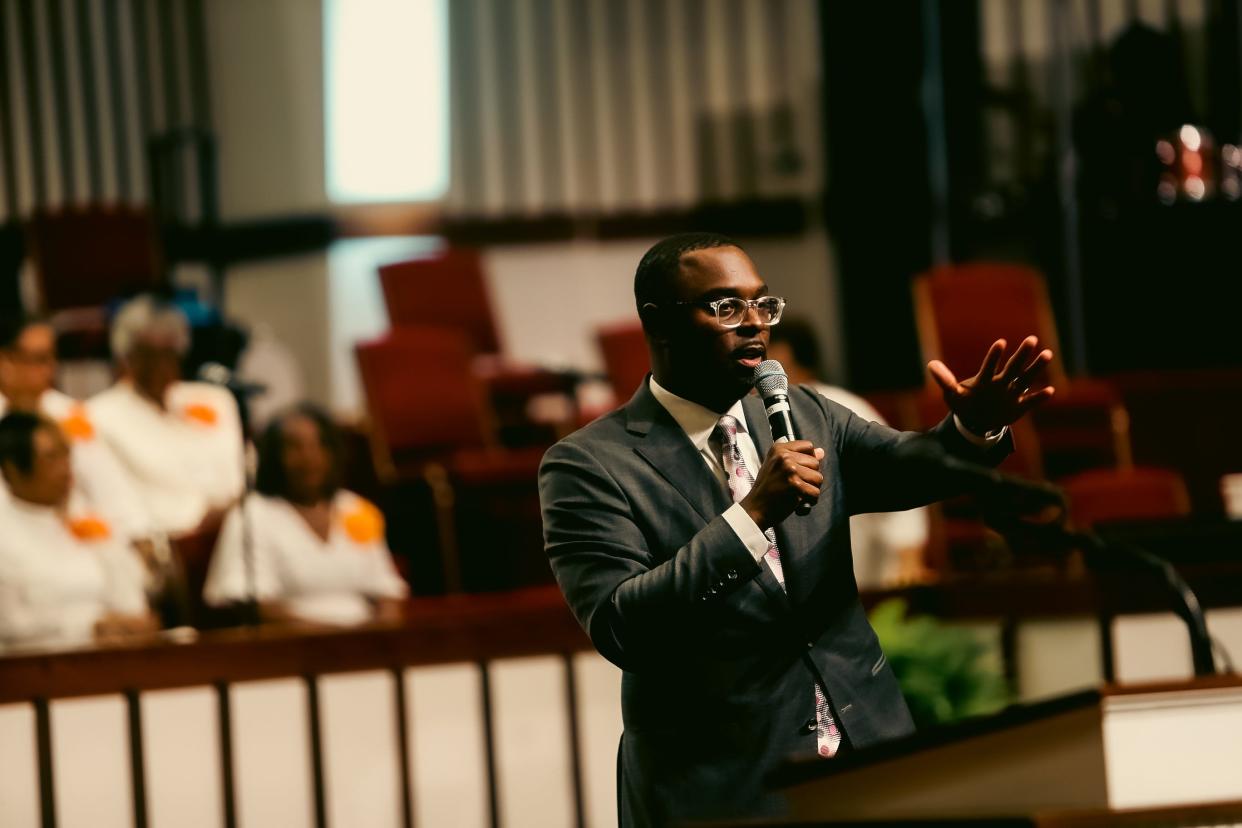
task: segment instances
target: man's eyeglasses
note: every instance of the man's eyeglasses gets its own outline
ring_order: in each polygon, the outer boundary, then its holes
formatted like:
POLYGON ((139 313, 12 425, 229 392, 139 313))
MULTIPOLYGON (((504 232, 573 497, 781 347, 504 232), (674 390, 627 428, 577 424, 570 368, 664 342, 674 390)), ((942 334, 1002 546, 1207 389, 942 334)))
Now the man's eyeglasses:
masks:
POLYGON ((714 313, 719 324, 726 328, 735 328, 740 326, 751 308, 755 309, 761 323, 768 326, 776 325, 780 320, 786 302, 783 297, 766 296, 758 299, 749 300, 738 297, 728 297, 715 300, 681 301, 673 303, 679 305, 694 305, 708 308, 714 313))

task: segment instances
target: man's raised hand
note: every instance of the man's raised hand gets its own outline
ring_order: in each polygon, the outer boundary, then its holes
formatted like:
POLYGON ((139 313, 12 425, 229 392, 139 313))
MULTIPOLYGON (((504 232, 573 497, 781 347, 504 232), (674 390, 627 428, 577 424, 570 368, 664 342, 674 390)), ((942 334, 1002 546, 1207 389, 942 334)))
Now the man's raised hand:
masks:
POLYGON ((993 432, 1018 420, 1030 410, 1053 396, 1054 388, 1046 383, 1046 370, 1054 355, 1050 349, 1039 350, 1038 338, 1032 335, 1023 340, 1002 368, 998 368, 1006 348, 1005 339, 996 340, 990 347, 977 374, 959 382, 949 368, 939 360, 930 361, 928 368, 933 378, 941 388, 947 405, 970 431, 981 435, 993 432))

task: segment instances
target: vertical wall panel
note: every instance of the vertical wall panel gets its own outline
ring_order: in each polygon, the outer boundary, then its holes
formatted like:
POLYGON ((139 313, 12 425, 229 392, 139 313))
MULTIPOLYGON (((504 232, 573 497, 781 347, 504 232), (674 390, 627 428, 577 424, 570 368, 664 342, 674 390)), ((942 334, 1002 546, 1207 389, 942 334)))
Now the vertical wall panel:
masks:
POLYGON ((3 197, 0 201, 0 214, 6 219, 19 213, 17 154, 15 143, 15 134, 18 128, 14 110, 13 97, 15 93, 12 82, 17 73, 14 50, 10 43, 11 32, 14 27, 10 17, 12 0, 0 0, 0 177, 3 181, 3 197))
POLYGON ((601 208, 601 168, 606 155, 601 142, 607 138, 599 135, 600 103, 597 98, 596 74, 597 69, 592 58, 594 47, 591 4, 586 0, 565 0, 568 27, 566 38, 570 46, 570 77, 573 81, 569 99, 576 115, 570 140, 576 150, 574 156, 576 163, 574 174, 577 183, 576 198, 570 202, 569 208, 586 211, 601 208))
POLYGON ((565 104, 561 99, 561 88, 558 83, 557 66, 560 55, 557 47, 560 28, 554 0, 530 0, 530 23, 532 31, 531 60, 538 104, 535 110, 531 142, 539 151, 540 201, 533 206, 537 210, 546 208, 553 213, 564 203, 564 168, 561 114, 565 104))
POLYGON ((1077 619, 1029 620, 1019 624, 1016 637, 1018 684, 1018 697, 1023 700, 1035 700, 1098 685, 1102 679, 1100 644, 1098 625, 1093 618, 1077 619))
POLYGON ((672 135, 665 148, 672 165, 673 173, 665 200, 669 205, 679 207, 693 203, 698 196, 697 173, 699 166, 699 150, 694 134, 696 120, 693 102, 702 98, 692 80, 699 64, 697 57, 678 45, 689 43, 692 31, 697 31, 699 23, 688 17, 685 2, 671 2, 664 5, 666 16, 665 21, 668 31, 668 121, 672 135))
POLYGON ((223 820, 220 742, 216 695, 213 689, 205 687, 142 693, 141 698, 147 800, 152 827, 175 826, 179 828, 218 828, 223 820))
POLYGON ((585 803, 588 825, 599 828, 616 825, 616 758, 622 727, 620 704, 621 671, 595 652, 577 654, 573 661, 577 685, 585 803))
POLYGON ((75 146, 83 172, 84 185, 81 194, 82 200, 97 203, 103 199, 103 180, 100 117, 96 79, 97 32, 93 26, 93 4, 88 0, 65 0, 74 4, 67 10, 71 15, 73 24, 70 30, 70 47, 67 51, 70 58, 70 88, 80 120, 81 128, 75 131, 75 146))
MULTIPOLYGON (((5 130, 0 130, 0 181, 5 189, 0 204, 0 220, 28 216, 34 209, 122 201, 141 205, 146 199, 147 138, 171 126, 208 126, 209 107, 195 104, 196 95, 206 90, 205 79, 196 76, 191 62, 202 44, 191 38, 189 8, 199 8, 195 0, 0 0, 0 16, 2 105, 5 130)), ((186 185, 178 212, 190 219, 196 218, 199 187, 192 157, 186 151, 179 160, 186 185)))
POLYGON ((554 828, 573 825, 574 819, 569 734, 566 712, 564 661, 556 656, 500 660, 491 664, 497 753, 497 764, 502 824, 515 826, 537 825, 554 828))
POLYGON ((597 150, 596 168, 598 208, 605 212, 615 211, 619 204, 618 187, 617 143, 620 139, 614 121, 614 110, 611 97, 612 77, 615 71, 609 60, 609 44, 612 34, 608 28, 608 0, 586 0, 583 4, 588 28, 588 47, 591 87, 586 98, 589 102, 597 150))
POLYGON ((144 168, 141 144, 142 129, 139 125, 137 85, 134 64, 132 29, 126 8, 116 0, 102 0, 103 4, 108 62, 109 94, 111 98, 110 114, 112 122, 117 170, 117 198, 122 201, 140 200, 144 191, 144 168))
POLYGON ((630 71, 628 81, 631 92, 631 150, 633 154, 634 181, 633 204, 638 209, 649 210, 658 206, 660 184, 657 173, 655 136, 661 132, 657 128, 655 112, 656 102, 653 92, 653 76, 659 79, 667 56, 667 50, 661 42, 650 43, 649 39, 653 31, 646 18, 651 9, 645 0, 627 0, 629 40, 626 60, 630 71))
POLYGON ((1242 663, 1242 608, 1222 608, 1208 611, 1206 615, 1209 631, 1230 663, 1222 664, 1222 652, 1216 652, 1218 670, 1232 667, 1235 672, 1242 663))
POLYGON ((134 820, 130 773, 129 732, 125 700, 118 695, 79 699, 57 700, 51 703, 51 732, 56 811, 60 828, 132 828, 134 820))
POLYGON ((1113 634, 1116 680, 1120 683, 1187 679, 1193 675, 1192 661, 1185 625, 1171 612, 1120 616, 1113 622, 1113 634))
POLYGON ((37 762, 34 708, 28 704, 0 705, 0 825, 16 828, 36 828, 40 821, 38 767, 37 762))
POLYGON ((480 158, 467 159, 467 163, 476 164, 482 171, 482 190, 480 202, 475 207, 484 214, 500 214, 506 209, 502 145, 510 138, 505 133, 499 103, 501 96, 512 91, 499 88, 495 43, 496 38, 494 6, 491 0, 467 0, 473 3, 473 30, 476 40, 475 54, 480 82, 476 104, 481 139, 480 158))
POLYGON ((406 670, 409 738, 412 751, 411 770, 416 823, 421 826, 453 826, 461 828, 483 828, 488 822, 483 725, 480 715, 480 690, 478 669, 473 665, 454 665, 406 670))
POLYGON ((238 684, 230 688, 233 723, 232 736, 234 745, 239 824, 243 828, 258 828, 277 825, 290 828, 314 825, 314 810, 311 781, 311 764, 306 687, 301 679, 278 680, 238 684))
POLYGON ((394 702, 394 681, 391 673, 385 671, 321 677, 319 681, 328 819, 332 826, 364 825, 373 828, 398 827, 401 823, 401 784, 394 702))
POLYGON ((56 167, 61 178, 61 202, 71 204, 79 200, 80 196, 78 185, 82 178, 76 164, 74 146, 79 129, 76 129, 69 87, 70 27, 66 22, 65 0, 48 0, 43 4, 48 38, 47 49, 47 59, 50 65, 49 75, 52 81, 54 119, 58 136, 57 144, 56 167))
POLYGON ((535 0, 515 0, 512 4, 512 14, 517 95, 516 100, 516 132, 520 139, 516 144, 520 154, 516 159, 517 170, 521 173, 520 198, 516 207, 522 213, 538 213, 547 200, 544 190, 543 170, 545 163, 540 137, 542 93, 537 76, 539 65, 538 51, 542 45, 536 35, 535 0))

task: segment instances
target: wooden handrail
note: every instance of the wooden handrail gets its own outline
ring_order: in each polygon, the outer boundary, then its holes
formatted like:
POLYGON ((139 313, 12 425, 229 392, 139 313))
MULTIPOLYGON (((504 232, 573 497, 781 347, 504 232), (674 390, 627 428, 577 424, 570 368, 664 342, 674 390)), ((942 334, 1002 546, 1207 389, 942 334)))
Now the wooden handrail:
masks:
POLYGON ((420 599, 410 604, 406 622, 394 625, 372 625, 344 630, 314 630, 267 627, 208 632, 182 644, 159 638, 87 649, 10 655, 0 659, 0 703, 117 693, 134 689, 151 690, 273 678, 452 663, 488 661, 499 658, 583 651, 592 647, 555 587, 539 587, 516 592, 420 599))
MULTIPOLYGON (((181 644, 163 637, 84 649, 11 654, 0 658, 0 703, 217 684, 260 679, 455 663, 484 662, 500 658, 589 651, 593 646, 570 613, 557 587, 545 586, 509 592, 414 599, 408 606, 404 623, 337 630, 267 627, 204 632, 181 644)), ((1107 609, 1110 613, 1165 611, 1169 605, 1159 586, 1123 576, 1100 581, 1031 571, 956 578, 939 584, 865 594, 863 602, 869 607, 888 597, 906 598, 912 612, 930 614, 945 620, 1053 618, 1094 616, 1107 609)), ((1184 572, 1207 607, 1242 606, 1242 564, 1186 568, 1184 572)))

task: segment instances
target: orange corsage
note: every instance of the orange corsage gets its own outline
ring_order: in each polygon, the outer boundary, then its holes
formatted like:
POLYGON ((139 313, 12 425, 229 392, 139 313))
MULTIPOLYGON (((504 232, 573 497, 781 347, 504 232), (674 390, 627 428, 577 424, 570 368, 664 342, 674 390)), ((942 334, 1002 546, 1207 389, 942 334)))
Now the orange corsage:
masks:
POLYGON ((111 537, 111 529, 107 522, 95 516, 85 516, 68 520, 67 524, 70 531, 77 539, 89 542, 106 540, 111 537))
POLYGON ((92 440, 95 435, 95 430, 83 406, 77 404, 59 424, 67 437, 76 442, 84 442, 92 440))
POLYGON ((371 544, 383 538, 385 526, 384 518, 380 510, 368 501, 360 499, 352 510, 345 514, 342 519, 343 526, 350 539, 360 545, 371 544))
POLYGON ((213 427, 218 423, 219 415, 215 408, 209 405, 198 403, 189 403, 183 409, 183 415, 186 420, 196 424, 209 427, 213 427))

